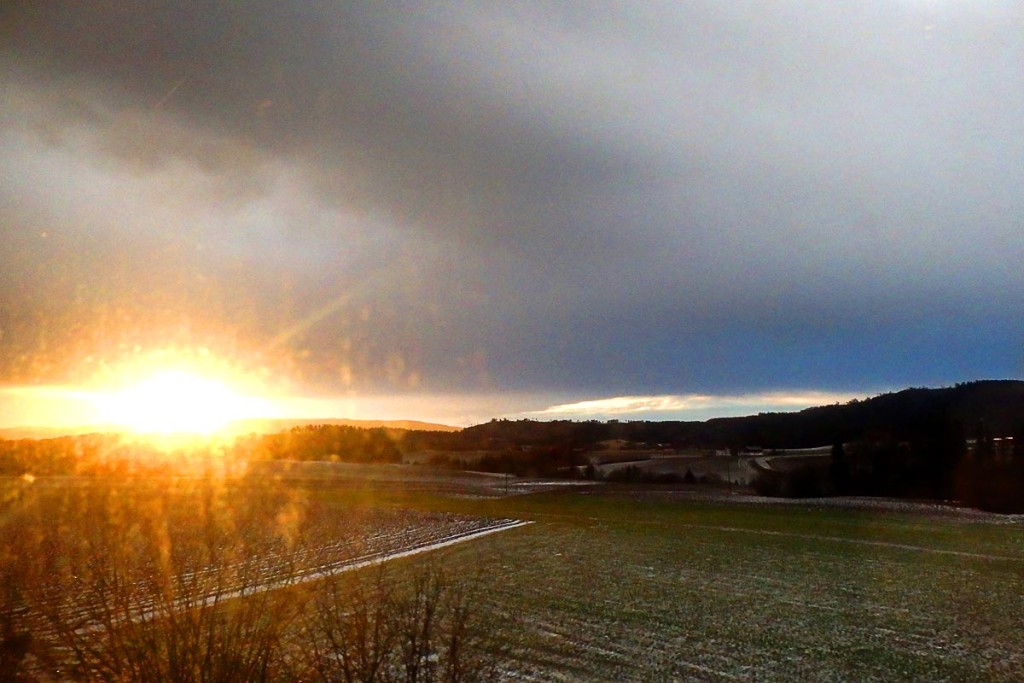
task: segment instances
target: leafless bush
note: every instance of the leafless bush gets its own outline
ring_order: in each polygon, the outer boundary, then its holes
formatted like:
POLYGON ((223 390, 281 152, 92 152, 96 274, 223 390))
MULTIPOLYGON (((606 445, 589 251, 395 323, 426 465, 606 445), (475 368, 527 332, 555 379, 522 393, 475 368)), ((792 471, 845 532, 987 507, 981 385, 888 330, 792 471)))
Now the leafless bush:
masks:
POLYGON ((40 666, 77 680, 260 681, 273 676, 289 605, 264 589, 266 568, 261 559, 280 544, 272 525, 260 526, 255 518, 270 522, 280 501, 265 501, 257 495, 242 497, 211 484, 174 490, 141 484, 128 486, 92 484, 43 498, 24 522, 32 533, 15 565, 19 568, 19 597, 34 635, 34 654, 40 666), (250 531, 262 528, 262 539, 250 531))
POLYGON ((382 566, 375 571, 340 575, 325 582, 314 598, 303 619, 302 642, 307 643, 306 676, 318 681, 341 681, 347 683, 453 683, 498 680, 496 646, 474 608, 473 595, 467 583, 430 564, 426 569, 403 575, 382 566))
MULTIPOLYGON (((33 671, 58 680, 202 682, 206 683, 287 680, 399 681, 421 683, 489 680, 493 674, 465 585, 439 570, 391 572, 382 568, 353 572, 295 587, 291 584, 320 564, 323 539, 337 540, 341 531, 336 515, 310 514, 312 507, 302 496, 268 487, 237 487, 225 481, 100 483, 53 488, 0 513, 0 680, 28 680, 33 671)), ((358 525, 346 533, 358 537, 358 525)))

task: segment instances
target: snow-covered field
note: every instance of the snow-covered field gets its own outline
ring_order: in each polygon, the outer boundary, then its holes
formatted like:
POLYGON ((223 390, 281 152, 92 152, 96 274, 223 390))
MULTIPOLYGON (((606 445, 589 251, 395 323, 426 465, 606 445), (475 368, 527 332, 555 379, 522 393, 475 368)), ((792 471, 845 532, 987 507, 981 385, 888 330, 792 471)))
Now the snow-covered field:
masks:
POLYGON ((84 633, 129 621, 146 621, 175 611, 213 605, 228 600, 320 579, 341 572, 446 547, 525 524, 515 519, 478 517, 442 511, 420 511, 366 502, 320 504, 301 488, 179 480, 79 483, 71 487, 51 486, 28 492, 24 501, 5 510, 0 522, 4 546, 0 551, 0 583, 5 584, 0 603, 0 619, 18 615, 37 636, 51 633, 58 623, 84 633))
MULTIPOLYGON (((476 605, 509 649, 499 655, 508 681, 892 681, 1019 681, 1024 670, 1024 517, 999 516, 932 503, 866 499, 776 500, 721 491, 595 486, 562 487, 528 482, 532 495, 505 495, 516 483, 489 476, 440 479, 380 480, 366 490, 325 468, 320 482, 300 468, 300 477, 222 483, 223 491, 182 480, 180 492, 141 482, 92 491, 90 486, 54 487, 37 501, 6 508, 5 523, 5 562, 28 577, 51 582, 56 600, 83 608, 100 598, 109 567, 135 572, 146 567, 145 547, 172 547, 166 559, 184 587, 209 585, 191 580, 208 576, 222 596, 235 596, 241 580, 250 595, 287 582, 296 583, 386 559, 431 551, 431 560, 483 583, 476 605), (25 555, 24 543, 50 552, 25 555)), ((145 617, 147 607, 141 601, 127 618, 145 617)), ((143 570, 139 587, 145 597, 147 574, 143 570)), ((191 605, 205 599, 198 589, 191 605)))
POLYGON ((404 464, 363 464, 314 461, 293 461, 277 460, 252 462, 249 466, 249 477, 289 482, 297 482, 335 486, 350 486, 385 485, 408 492, 419 492, 448 495, 461 498, 500 498, 553 489, 595 485, 592 481, 530 478, 486 472, 473 472, 449 470, 428 466, 404 464))
MULTIPOLYGON (((800 506, 766 507, 745 502, 686 502, 678 500, 627 500, 595 491, 558 505, 553 496, 515 500, 515 514, 538 521, 529 527, 479 541, 471 556, 493 557, 485 571, 494 577, 487 608, 500 615, 518 615, 508 630, 515 651, 505 668, 511 680, 552 681, 736 681, 1020 681, 1024 670, 1024 636, 1019 615, 1024 614, 1024 537, 1018 524, 990 516, 938 516, 916 512, 800 506)), ((452 550, 456 559, 470 556, 468 548, 452 550)))

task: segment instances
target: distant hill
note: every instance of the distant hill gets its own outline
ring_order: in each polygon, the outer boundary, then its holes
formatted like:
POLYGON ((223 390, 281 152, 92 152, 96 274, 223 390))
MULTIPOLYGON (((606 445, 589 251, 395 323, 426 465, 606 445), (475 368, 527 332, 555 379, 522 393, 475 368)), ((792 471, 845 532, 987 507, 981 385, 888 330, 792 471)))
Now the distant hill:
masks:
MULTIPOLYGON (((601 441, 618 440, 631 443, 657 444, 679 448, 716 448, 754 446, 766 448, 805 448, 829 445, 839 441, 854 441, 881 434, 897 439, 911 439, 940 425, 956 424, 970 437, 981 422, 992 436, 1009 436, 1024 427, 1024 380, 983 380, 941 388, 910 388, 860 401, 811 408, 791 413, 765 413, 742 417, 716 418, 703 421, 547 421, 498 419, 463 429, 447 425, 408 420, 365 420, 308 418, 250 419, 234 422, 230 430, 237 434, 272 434, 307 425, 323 425, 394 429, 410 432, 405 439, 419 449, 490 450, 512 447, 566 445, 575 448, 594 448, 601 441)), ((89 433, 119 431, 114 427, 90 426, 82 427, 25 427, 0 429, 1 439, 37 439, 89 433)))
POLYGON ((312 425, 346 426, 369 429, 378 428, 434 432, 458 432, 462 428, 447 425, 411 420, 374 420, 307 418, 268 418, 266 419, 246 419, 233 422, 230 427, 230 431, 241 434, 257 433, 270 434, 281 432, 297 427, 312 425))
POLYGON ((602 442, 617 440, 631 444, 681 448, 741 448, 754 445, 764 448, 793 449, 827 446, 835 443, 882 437, 899 440, 910 440, 954 425, 970 437, 982 423, 986 432, 996 437, 1012 435, 1024 426, 1024 380, 984 380, 942 388, 911 388, 862 400, 786 413, 764 413, 742 417, 716 418, 703 421, 575 421, 495 420, 429 439, 429 448, 459 450, 492 450, 506 448, 562 445, 578 449, 596 448, 602 442))
MULTIPOLYGON (((789 471, 764 470, 752 483, 756 491, 773 496, 862 495, 958 500, 988 510, 1024 513, 1024 380, 984 380, 942 388, 911 388, 870 398, 787 413, 772 413, 697 421, 495 420, 463 429, 424 422, 334 419, 268 419, 239 421, 231 427, 238 437, 231 449, 234 456, 251 459, 336 460, 347 462, 398 462, 409 453, 432 453, 430 461, 462 468, 471 459, 477 469, 533 476, 561 476, 587 466, 589 453, 614 445, 618 454, 682 451, 828 449, 828 456, 789 471)), ((77 429, 0 429, 0 474, 64 474, 70 472, 104 473, 131 463, 160 461, 134 456, 144 445, 123 443, 117 434, 80 435, 84 432, 113 431, 94 427, 77 429)))
MULTIPOLYGON (((446 425, 410 420, 371 420, 304 418, 257 418, 234 421, 229 427, 227 431, 234 434, 271 434, 286 431, 295 427, 310 425, 322 425, 349 426, 368 429, 381 428, 412 431, 435 432, 457 432, 462 428, 446 425)), ((32 439, 47 439, 96 433, 116 433, 124 430, 116 425, 83 425, 85 426, 35 427, 29 426, 0 429, 0 439, 9 440, 32 439)))
POLYGON ((849 403, 811 408, 795 413, 765 413, 754 416, 708 420, 692 433, 694 440, 714 445, 754 445, 777 448, 806 448, 882 435, 898 439, 911 439, 933 430, 939 425, 956 425, 969 435, 981 424, 991 436, 1008 436, 1020 430, 1024 419, 1024 380, 983 380, 942 388, 911 388, 849 403))
POLYGON ((51 427, 29 426, 6 428, 0 428, 0 439, 7 440, 36 439, 51 439, 66 436, 76 436, 97 433, 106 433, 122 431, 119 427, 111 425, 83 425, 81 426, 69 426, 51 427))
MULTIPOLYGON (((614 443, 618 453, 728 450, 735 453, 818 448, 828 453, 794 469, 761 471, 751 484, 763 495, 810 497, 826 495, 886 496, 959 501, 985 510, 1024 513, 1024 382, 1015 380, 984 380, 942 388, 911 388, 870 398, 787 413, 764 413, 743 417, 718 418, 700 422, 664 421, 570 421, 494 420, 453 433, 407 433, 402 447, 445 452, 448 463, 460 463, 460 454, 487 450, 494 454, 486 470, 527 473, 585 465, 591 452, 614 443)), ((484 459, 476 467, 484 469, 484 459)))

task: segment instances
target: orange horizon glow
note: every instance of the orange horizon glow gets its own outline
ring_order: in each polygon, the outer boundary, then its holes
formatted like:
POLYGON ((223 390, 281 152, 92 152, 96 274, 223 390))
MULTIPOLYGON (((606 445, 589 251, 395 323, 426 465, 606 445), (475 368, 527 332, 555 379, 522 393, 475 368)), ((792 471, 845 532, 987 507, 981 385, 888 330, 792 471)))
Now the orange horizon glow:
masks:
POLYGON ((232 422, 247 418, 270 416, 278 412, 270 399, 243 395, 232 388, 228 382, 193 372, 174 368, 159 369, 137 381, 115 391, 97 392, 94 401, 101 422, 117 426, 137 434, 184 434, 213 435, 226 429, 232 422))
POLYGON ((276 416, 281 410, 261 381, 261 374, 215 354, 204 347, 158 349, 134 357, 123 363, 105 367, 103 372, 92 380, 90 389, 80 394, 98 422, 138 435, 166 436, 180 434, 208 437, 220 434, 235 421, 248 418, 276 416))
POLYGON ((153 442, 168 443, 230 439, 262 427, 260 420, 410 420, 447 425, 466 426, 508 411, 495 406, 470 415, 464 406, 477 398, 458 395, 401 396, 375 394, 303 395, 286 365, 278 357, 257 352, 240 353, 235 343, 220 349, 188 345, 148 348, 135 347, 118 354, 117 358, 90 356, 82 360, 83 376, 67 383, 0 386, 0 429, 17 434, 6 438, 37 438, 61 433, 116 432, 153 442))
POLYGON ((200 437, 220 436, 234 421, 257 418, 276 418, 282 413, 282 402, 268 391, 262 379, 267 371, 250 371, 203 348, 157 349, 147 353, 137 353, 123 362, 103 365, 101 370, 79 384, 25 386, 0 388, 0 422, 27 427, 95 426, 141 436, 190 435, 200 437))

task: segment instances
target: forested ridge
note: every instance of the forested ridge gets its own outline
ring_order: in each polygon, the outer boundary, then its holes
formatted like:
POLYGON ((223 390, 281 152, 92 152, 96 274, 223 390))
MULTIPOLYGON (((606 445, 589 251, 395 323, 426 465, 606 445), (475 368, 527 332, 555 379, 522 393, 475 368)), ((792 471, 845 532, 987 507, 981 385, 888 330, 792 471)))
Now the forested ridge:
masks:
POLYGON ((955 425, 970 434, 980 422, 995 436, 1010 436, 1024 421, 1024 382, 1015 380, 984 380, 943 388, 911 388, 849 403, 824 406, 788 413, 764 413, 743 417, 716 418, 705 421, 573 421, 495 420, 450 433, 414 432, 406 436, 407 443, 416 447, 452 450, 478 450, 520 446, 556 446, 591 447, 599 442, 618 439, 637 444, 660 445, 676 448, 739 448, 757 446, 766 449, 800 449, 883 436, 897 440, 907 440, 944 430, 949 425, 955 425))
MULTIPOLYGON (((252 434, 223 445, 187 453, 193 462, 209 458, 236 460, 330 460, 348 462, 398 463, 406 453, 438 453, 444 462, 457 465, 471 460, 478 468, 522 474, 553 475, 587 463, 586 454, 615 439, 624 448, 672 451, 762 449, 766 451, 832 446, 832 457, 827 470, 820 468, 765 477, 758 484, 763 492, 784 495, 885 495, 959 499, 997 509, 1019 509, 1024 503, 1024 382, 1015 380, 985 380, 941 388, 911 388, 849 403, 817 407, 793 413, 771 413, 703 421, 548 421, 496 419, 455 432, 356 427, 333 424, 311 424, 268 435, 252 434)), ((21 475, 124 473, 170 467, 168 457, 149 457, 156 448, 141 441, 127 441, 116 434, 92 434, 49 439, 0 441, 0 474, 21 475)))

